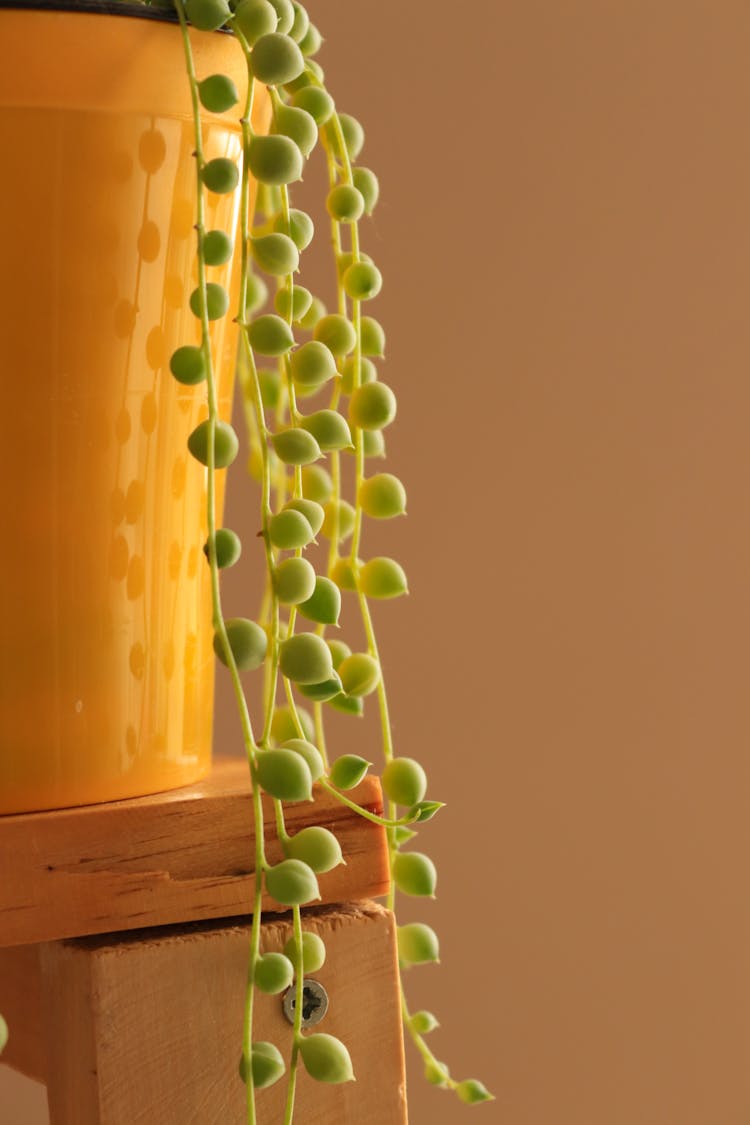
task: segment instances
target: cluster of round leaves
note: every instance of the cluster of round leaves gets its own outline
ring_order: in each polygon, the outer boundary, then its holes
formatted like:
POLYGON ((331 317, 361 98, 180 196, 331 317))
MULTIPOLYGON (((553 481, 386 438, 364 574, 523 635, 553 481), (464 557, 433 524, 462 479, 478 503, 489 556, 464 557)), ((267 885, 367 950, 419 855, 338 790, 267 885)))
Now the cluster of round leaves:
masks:
MULTIPOLYGON (((282 398, 284 373, 301 400, 332 384, 349 400, 346 414, 332 408, 309 411, 268 435, 268 457, 300 474, 302 491, 268 519, 262 531, 272 552, 295 552, 289 557, 274 556, 273 591, 278 601, 318 627, 338 624, 342 591, 358 591, 370 598, 390 599, 408 592, 404 571, 393 558, 336 559, 328 575, 319 575, 301 552, 321 535, 342 543, 355 529, 356 508, 334 495, 331 477, 318 463, 326 452, 350 452, 361 446, 367 458, 384 454, 383 430, 395 420, 397 405, 392 389, 380 379, 374 360, 385 355, 385 338, 381 325, 371 316, 358 316, 359 334, 346 315, 327 313, 321 301, 294 280, 302 254, 314 237, 314 223, 307 213, 284 206, 248 242, 255 269, 277 282, 273 311, 256 315, 267 297, 267 285, 255 274, 246 293, 247 338, 255 355, 278 360, 278 369, 258 372, 262 407, 276 410, 282 398), (310 332, 310 339, 298 347, 294 330, 310 332)), ((322 72, 312 58, 323 40, 298 0, 237 0, 184 0, 187 17, 196 28, 211 31, 229 24, 247 50, 251 74, 272 89, 273 123, 269 136, 252 135, 247 150, 248 170, 269 199, 298 179, 322 132, 346 174, 328 192, 325 206, 333 222, 352 226, 375 209, 380 189, 374 172, 354 164, 365 142, 358 120, 339 112, 322 84, 322 72)), ((278 647, 279 670, 307 698, 361 714, 364 698, 378 689, 382 673, 376 658, 311 631, 288 634, 278 647)), ((272 721, 272 745, 258 749, 252 759, 253 782, 280 802, 307 801, 326 770, 309 722, 299 730, 305 711, 279 708, 272 721)), ((318 877, 343 862, 340 845, 330 830, 313 825, 283 839, 284 859, 264 870, 266 889, 283 906, 298 907, 319 899, 318 877)), ((229 313, 229 294, 223 286, 209 279, 190 293, 189 306, 202 325, 203 346, 186 345, 175 350, 169 365, 176 380, 187 387, 202 383, 208 375, 207 325, 229 313)), ((254 986, 272 995, 289 988, 300 959, 304 973, 319 969, 326 957, 320 936, 306 931, 300 951, 292 938, 283 952, 267 952, 254 963, 254 986)), ((232 618, 220 623, 213 640, 217 658, 243 672, 262 667, 268 657, 269 633, 258 623, 246 618, 232 618)), ((425 800, 427 780, 419 762, 405 757, 390 760, 382 776, 383 790, 390 801, 407 808, 411 820, 423 822, 435 814, 441 803, 425 800)), ((300 1054, 311 1077, 327 1082, 346 1082, 354 1077, 347 1048, 334 1036, 318 1033, 299 1037, 300 1054)), ((239 455, 238 437, 229 423, 211 417, 198 425, 188 437, 188 450, 200 464, 222 470, 239 455)), ((374 472, 359 481, 356 502, 363 514, 379 521, 406 513, 406 491, 393 473, 374 472)), ((437 873, 428 855, 400 849, 415 833, 399 828, 391 873, 400 892, 434 898, 437 873)), ((366 254, 341 254, 337 266, 341 287, 349 301, 361 303, 376 297, 383 286, 379 268, 366 254)), ((240 1061, 240 1077, 262 1089, 284 1075, 284 1060, 274 1044, 256 1041, 240 1061)), ((403 967, 438 960, 438 938, 426 923, 398 927, 398 956, 403 967)), ((209 113, 224 114, 238 104, 239 92, 229 76, 213 73, 197 84, 201 104, 209 113)), ((198 174, 205 189, 218 195, 235 192, 241 176, 235 161, 219 156, 201 164, 198 174)), ((207 562, 221 569, 233 566, 241 556, 241 542, 233 530, 221 527, 204 543, 207 562)), ((223 230, 199 231, 199 250, 205 268, 229 264, 236 248, 223 230)), ((353 789, 371 765, 358 755, 341 755, 329 769, 328 782, 339 790, 353 789)), ((490 1097, 479 1082, 451 1083, 462 1100, 471 1103, 490 1097)), ((427 1034, 437 1023, 429 1013, 419 1013, 410 1021, 416 1034, 427 1034)), ((428 1080, 449 1085, 447 1069, 437 1062, 428 1065, 428 1080)))

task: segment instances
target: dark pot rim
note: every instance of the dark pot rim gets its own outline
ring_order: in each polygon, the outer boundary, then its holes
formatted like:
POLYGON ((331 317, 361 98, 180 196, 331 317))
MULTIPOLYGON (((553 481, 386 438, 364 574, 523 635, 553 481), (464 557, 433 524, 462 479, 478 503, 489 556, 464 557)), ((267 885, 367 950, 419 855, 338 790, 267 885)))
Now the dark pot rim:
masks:
POLYGON ((179 23, 177 14, 173 9, 152 6, 127 0, 0 0, 0 11, 6 9, 25 10, 81 12, 137 18, 172 23, 179 23))

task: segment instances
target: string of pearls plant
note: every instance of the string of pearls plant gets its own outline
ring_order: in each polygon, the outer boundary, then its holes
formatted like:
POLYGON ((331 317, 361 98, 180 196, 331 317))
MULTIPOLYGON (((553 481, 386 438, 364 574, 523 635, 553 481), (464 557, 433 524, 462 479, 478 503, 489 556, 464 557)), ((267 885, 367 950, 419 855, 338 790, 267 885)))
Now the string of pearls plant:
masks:
MULTIPOLYGON (((284 1124, 292 1123, 299 1061, 315 1080, 340 1084, 355 1077, 346 1044, 326 1033, 302 1033, 304 974, 318 970, 326 957, 322 939, 302 926, 301 907, 319 898, 317 877, 343 861, 339 843, 328 829, 313 825, 290 836, 285 824, 283 802, 310 800, 313 783, 387 830, 392 879, 388 905, 393 910, 396 892, 433 898, 437 871, 427 855, 403 847, 416 836, 412 825, 431 819, 442 803, 426 799, 427 776, 416 759, 395 755, 370 600, 397 598, 408 591, 404 570, 390 557, 360 558, 365 517, 382 521, 404 514, 407 494, 399 478, 387 472, 367 472, 368 461, 384 454, 383 431, 396 417, 396 397, 374 363, 384 355, 384 330, 362 307, 381 290, 381 272, 360 247, 359 224, 378 204, 377 175, 355 163, 365 142, 359 121, 337 110, 314 58, 322 39, 301 4, 287 0, 174 0, 182 32, 194 114, 197 191, 197 284, 189 303, 201 326, 201 344, 180 346, 171 357, 170 371, 181 384, 204 384, 209 415, 188 437, 189 452, 208 470, 206 557, 210 568, 215 652, 231 675, 252 780, 256 838, 256 877, 240 1075, 247 1088, 247 1123, 257 1122, 255 1092, 288 1076, 284 1124), (219 419, 209 323, 232 313, 228 291, 209 279, 211 267, 225 264, 239 253, 241 271, 236 318, 242 339, 238 370, 243 407, 262 495, 262 536, 267 564, 266 587, 258 620, 223 617, 219 572, 237 563, 242 545, 232 529, 216 526, 215 475, 234 461, 240 444, 231 424, 219 419), (297 281, 301 255, 314 237, 313 219, 291 205, 289 186, 301 178, 306 160, 320 141, 328 170, 327 208, 337 281, 337 312, 327 313, 319 299, 297 281), (359 715, 369 694, 377 697, 382 730, 384 818, 347 797, 373 764, 351 753, 328 760, 325 733, 326 706, 359 715), (234 35, 247 63, 248 89, 242 106, 233 80, 222 74, 196 75, 188 25, 208 32, 224 27, 234 35), (252 1038, 255 990, 277 995, 294 984, 296 997, 292 1056, 286 1061, 276 1045, 252 1038), (240 112, 242 160, 203 157, 201 108, 214 113, 240 112), (293 912, 293 936, 283 953, 260 953, 262 887, 293 912), (205 194, 238 192, 240 209, 238 248, 224 231, 205 229, 205 194), (340 621, 343 591, 349 594, 361 615, 367 651, 354 651, 325 631, 340 621), (286 858, 272 866, 265 855, 261 790, 273 797, 277 832, 286 858), (264 669, 264 718, 254 726, 239 674, 264 669), (251 127, 251 112, 258 82, 269 88, 272 106, 272 132, 258 136, 251 127), (324 573, 318 573, 305 553, 320 534, 329 540, 324 573), (343 458, 354 458, 353 500, 343 497, 343 458), (326 393, 328 405, 305 414, 299 402, 326 393), (249 205, 251 178, 258 184, 258 221, 253 225, 249 205), (274 283, 273 312, 263 312, 269 290, 260 273, 274 283)), ((454 1080, 425 1038, 438 1024, 431 1012, 410 1013, 402 991, 403 1018, 430 1082, 455 1091, 461 1101, 472 1105, 492 1098, 477 1079, 454 1080)), ((438 961, 438 938, 429 924, 412 923, 397 927, 400 968, 438 961)))

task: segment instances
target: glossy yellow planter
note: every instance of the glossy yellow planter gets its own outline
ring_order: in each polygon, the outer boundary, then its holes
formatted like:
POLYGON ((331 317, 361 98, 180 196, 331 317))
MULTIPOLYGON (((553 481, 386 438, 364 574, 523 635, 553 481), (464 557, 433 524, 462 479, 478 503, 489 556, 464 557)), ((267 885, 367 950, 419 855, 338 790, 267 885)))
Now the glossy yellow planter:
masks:
MULTIPOLYGON (((3 217, 0 322, 2 346, 2 435, 0 447, 3 541, 0 570, 0 813, 83 804, 154 792, 190 783, 209 771, 214 677, 208 577, 200 547, 205 535, 205 470, 187 455, 186 436, 205 415, 205 388, 181 388, 168 373, 168 358, 177 345, 199 341, 198 323, 187 306, 195 278, 195 176, 190 102, 179 28, 164 21, 78 12, 0 10, 0 153, 0 213, 3 217)), ((243 91, 243 60, 231 36, 194 34, 197 75, 228 71, 243 91)), ((220 355, 220 410, 229 417, 236 340, 230 316, 212 326, 215 352, 220 355)), ((236 118, 211 118, 204 133, 207 157, 240 154, 236 118)), ((235 232, 239 205, 236 196, 208 196, 207 225, 235 232)), ((209 271, 211 279, 229 286, 235 308, 237 280, 224 267, 209 271)), ((256 98, 255 126, 262 129, 268 102, 256 98)))

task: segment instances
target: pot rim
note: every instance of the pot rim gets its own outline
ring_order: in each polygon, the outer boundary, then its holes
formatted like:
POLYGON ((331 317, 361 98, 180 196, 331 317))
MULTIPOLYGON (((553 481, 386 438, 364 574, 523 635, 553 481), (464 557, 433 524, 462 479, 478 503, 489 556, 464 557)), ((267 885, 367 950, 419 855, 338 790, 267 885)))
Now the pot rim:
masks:
POLYGON ((128 0, 0 0, 0 11, 8 10, 56 11, 76 12, 138 18, 176 24, 180 23, 176 11, 171 8, 153 6, 128 0))

